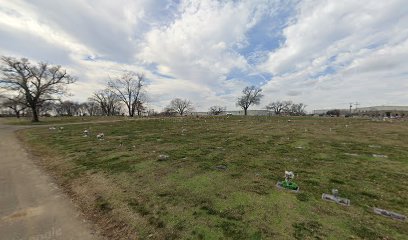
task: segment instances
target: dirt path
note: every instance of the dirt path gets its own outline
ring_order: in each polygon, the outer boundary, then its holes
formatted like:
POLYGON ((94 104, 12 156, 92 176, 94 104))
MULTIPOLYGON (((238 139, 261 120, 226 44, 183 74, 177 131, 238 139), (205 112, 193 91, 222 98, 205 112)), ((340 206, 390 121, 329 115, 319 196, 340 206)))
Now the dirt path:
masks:
POLYGON ((14 131, 24 127, 2 125, 0 121, 0 240, 18 240, 73 239, 78 240, 99 239, 91 229, 90 225, 86 223, 69 199, 52 181, 50 177, 34 164, 15 137, 14 131))

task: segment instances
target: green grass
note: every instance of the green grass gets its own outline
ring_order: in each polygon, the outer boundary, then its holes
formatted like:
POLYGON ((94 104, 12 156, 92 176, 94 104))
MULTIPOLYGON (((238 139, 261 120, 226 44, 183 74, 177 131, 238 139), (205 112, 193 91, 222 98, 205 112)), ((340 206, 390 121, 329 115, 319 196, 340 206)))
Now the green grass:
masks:
POLYGON ((295 118, 275 117, 209 117, 205 118, 170 118, 110 123, 101 123, 65 126, 64 131, 53 131, 43 128, 25 130, 24 135, 32 148, 61 156, 63 161, 53 165, 53 172, 66 163, 71 165, 70 170, 61 172, 60 176, 67 185, 99 174, 116 188, 97 193, 103 195, 94 201, 95 208, 135 229, 140 239, 150 237, 154 239, 405 239, 408 234, 407 223, 395 221, 372 213, 372 207, 378 207, 408 215, 408 122, 377 122, 364 119, 330 118, 295 118), (285 170, 295 171, 295 180, 302 192, 296 194, 275 188, 277 180, 283 180, 285 170), (340 196, 351 199, 351 207, 345 207, 321 200, 321 193, 330 193, 332 188, 339 188, 340 196), (91 137, 82 137, 82 130, 90 127, 91 137), (100 132, 105 133, 105 140, 99 142, 95 135, 100 132), (157 161, 160 154, 170 155, 167 161, 157 161), (373 154, 386 155, 386 158, 373 157, 373 154), (215 167, 223 164, 227 169, 215 167))

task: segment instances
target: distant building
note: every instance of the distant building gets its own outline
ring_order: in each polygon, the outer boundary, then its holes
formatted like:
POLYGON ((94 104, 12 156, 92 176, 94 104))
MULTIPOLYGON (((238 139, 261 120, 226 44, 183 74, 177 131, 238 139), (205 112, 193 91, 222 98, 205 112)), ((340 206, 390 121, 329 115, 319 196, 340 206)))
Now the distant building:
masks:
POLYGON ((353 112, 361 115, 371 116, 386 117, 407 117, 408 115, 408 106, 375 106, 371 107, 368 107, 358 108, 353 112))
MULTIPOLYGON (((374 106, 370 107, 364 107, 355 109, 351 109, 351 113, 349 109, 339 109, 341 113, 341 115, 345 115, 350 114, 363 116, 380 117, 407 117, 408 115, 408 106, 374 106)), ((319 110, 314 110, 313 113, 315 115, 324 115, 329 111, 335 109, 321 109, 319 110)))
MULTIPOLYGON (((270 111, 266 110, 248 110, 247 113, 247 115, 252 116, 269 116, 274 115, 274 113, 270 111)), ((243 110, 240 110, 236 111, 226 111, 219 115, 228 115, 226 114, 238 116, 240 115, 244 115, 244 111, 243 110)), ((198 116, 204 116, 211 115, 210 112, 192 112, 191 115, 198 116)))

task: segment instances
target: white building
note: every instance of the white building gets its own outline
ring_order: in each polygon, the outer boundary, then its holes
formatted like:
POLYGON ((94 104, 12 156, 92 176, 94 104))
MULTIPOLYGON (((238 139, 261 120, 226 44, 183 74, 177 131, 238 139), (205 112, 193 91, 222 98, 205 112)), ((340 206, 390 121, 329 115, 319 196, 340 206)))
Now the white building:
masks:
MULTIPOLYGON (((353 114, 363 115, 367 116, 388 117, 401 117, 408 116, 408 106, 373 106, 369 107, 363 107, 355 109, 351 109, 351 113, 349 109, 339 109, 342 115, 353 114)), ((318 110, 314 110, 313 113, 315 115, 324 115, 328 112, 326 111, 335 110, 333 109, 322 109, 318 110)))

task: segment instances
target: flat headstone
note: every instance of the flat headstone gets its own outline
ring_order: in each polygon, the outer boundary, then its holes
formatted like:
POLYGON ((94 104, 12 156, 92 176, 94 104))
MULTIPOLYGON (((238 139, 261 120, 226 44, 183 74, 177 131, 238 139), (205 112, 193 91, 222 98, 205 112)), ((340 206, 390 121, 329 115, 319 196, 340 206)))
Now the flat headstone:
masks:
POLYGON ((349 199, 340 197, 330 194, 323 193, 322 195, 322 199, 326 201, 329 201, 334 202, 338 204, 346 206, 350 206, 350 201, 349 199))
POLYGON ((374 213, 387 217, 397 220, 404 221, 408 218, 404 215, 390 211, 374 207, 373 209, 374 213))
POLYGON ((359 156, 359 154, 353 153, 344 153, 344 155, 353 156, 359 156))
POLYGON ((216 168, 215 169, 219 170, 223 170, 223 171, 227 170, 227 166, 225 165, 218 165, 214 167, 216 168))
POLYGON ((158 160, 160 161, 164 161, 168 159, 170 157, 168 155, 162 154, 158 156, 158 160))

